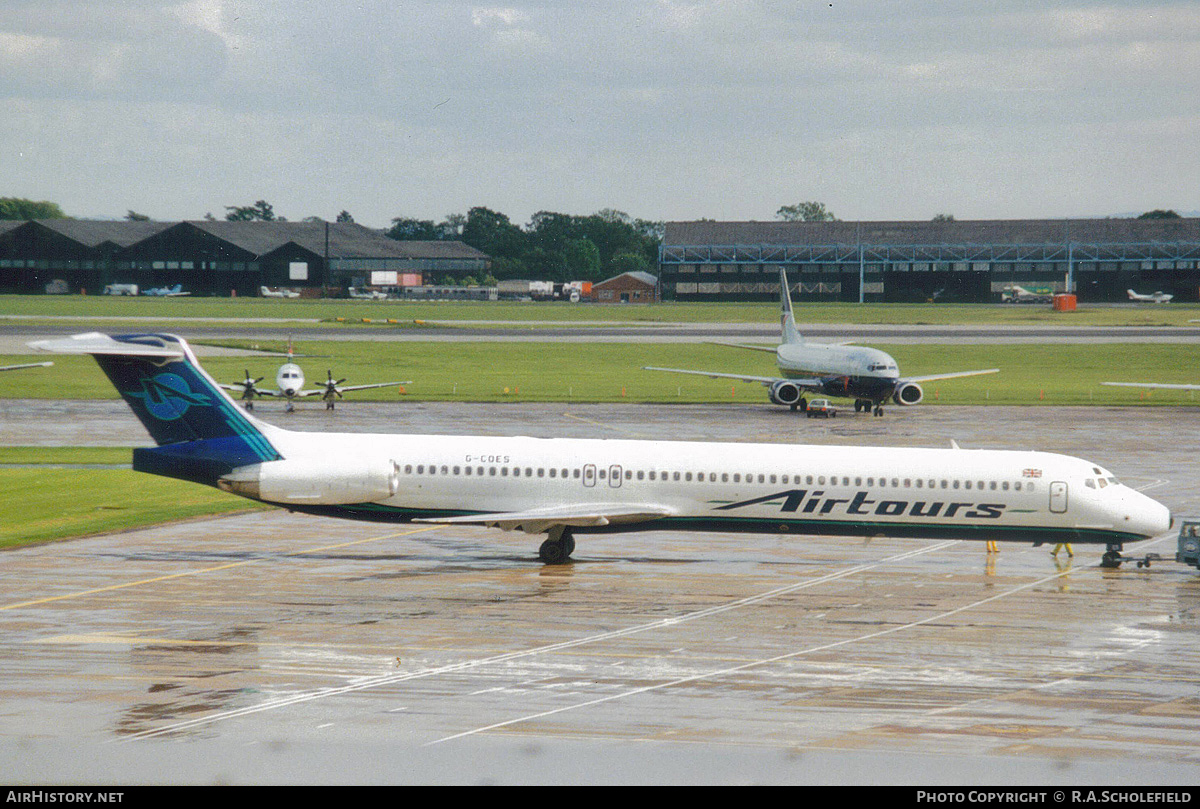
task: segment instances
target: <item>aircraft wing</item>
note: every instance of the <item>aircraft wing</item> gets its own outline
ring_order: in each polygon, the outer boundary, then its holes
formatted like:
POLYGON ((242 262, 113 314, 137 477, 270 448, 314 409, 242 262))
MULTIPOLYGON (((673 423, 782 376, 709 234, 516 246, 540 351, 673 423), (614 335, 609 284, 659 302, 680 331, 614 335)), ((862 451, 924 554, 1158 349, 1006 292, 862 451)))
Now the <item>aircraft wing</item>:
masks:
MULTIPOLYGON (((282 391, 270 389, 261 389, 255 388, 255 394, 260 396, 283 397, 284 395, 282 391)), ((226 384, 218 383, 219 387, 226 390, 239 393, 245 392, 245 386, 241 384, 226 384)))
POLYGON ((528 533, 542 533, 555 526, 594 527, 615 524, 639 522, 671 516, 676 512, 663 506, 633 503, 629 504, 574 504, 567 506, 552 506, 512 512, 502 512, 439 518, 415 518, 414 522, 461 524, 475 524, 501 528, 505 530, 521 529, 528 533))
POLYGON ((1101 385, 1114 386, 1166 389, 1183 390, 1200 390, 1200 384, 1180 384, 1158 383, 1124 382, 1102 382, 1101 385))
POLYGON ((734 343, 713 341, 708 344, 739 348, 776 353, 777 345, 761 345, 734 343))
MULTIPOLYGON (((379 383, 349 386, 338 386, 336 390, 342 393, 359 390, 394 386, 399 385, 411 384, 411 381, 398 382, 379 383)), ((327 388, 313 389, 303 390, 296 393, 294 397, 324 396, 327 392, 327 388)))
POLYGON ((786 381, 794 384, 799 387, 817 390, 822 388, 823 380, 816 378, 794 378, 770 377, 680 369, 646 366, 643 370, 661 371, 697 375, 716 379, 723 378, 734 379, 747 382, 756 382, 769 386, 777 382, 786 381))
POLYGON ((999 369, 993 369, 979 370, 939 374, 909 377, 904 377, 900 382, 923 382, 962 377, 990 374, 999 372, 999 369))
POLYGON ((48 362, 43 362, 13 365, 0 367, 0 371, 6 371, 23 369, 37 367, 45 367, 52 366, 54 362, 46 361, 48 362))
POLYGON ((408 381, 369 384, 349 386, 339 386, 338 391, 345 392, 360 390, 395 386, 402 385, 412 384, 412 380, 408 381))

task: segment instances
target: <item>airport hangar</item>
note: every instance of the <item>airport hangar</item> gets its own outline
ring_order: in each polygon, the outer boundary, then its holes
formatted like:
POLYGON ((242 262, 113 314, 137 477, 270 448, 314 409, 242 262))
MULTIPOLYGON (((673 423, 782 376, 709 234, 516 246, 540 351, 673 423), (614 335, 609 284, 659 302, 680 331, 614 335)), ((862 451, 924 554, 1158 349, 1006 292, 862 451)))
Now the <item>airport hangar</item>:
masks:
POLYGON ((1171 292, 1177 301, 1200 301, 1200 218, 940 221, 726 222, 666 222, 658 266, 663 301, 778 300, 780 268, 786 270, 795 301, 996 302, 1014 284, 1050 292, 1072 292, 1080 302, 1127 301, 1126 290, 1171 292))
POLYGON ((142 288, 181 285, 185 290, 198 295, 258 295, 260 287, 287 287, 315 297, 351 286, 396 285, 405 276, 421 275, 420 284, 445 277, 483 276, 490 268, 491 257, 459 241, 399 241, 356 223, 209 220, 170 222, 55 219, 0 222, 0 292, 41 293, 56 280, 64 281, 69 292, 99 294, 109 284, 135 284, 142 288))

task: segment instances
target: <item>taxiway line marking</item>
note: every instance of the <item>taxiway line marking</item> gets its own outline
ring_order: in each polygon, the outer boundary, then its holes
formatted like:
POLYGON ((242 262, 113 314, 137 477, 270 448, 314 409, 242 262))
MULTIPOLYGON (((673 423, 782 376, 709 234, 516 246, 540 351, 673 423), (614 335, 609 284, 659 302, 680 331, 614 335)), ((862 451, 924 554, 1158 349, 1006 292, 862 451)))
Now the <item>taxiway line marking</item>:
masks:
MULTIPOLYGON (((264 561, 256 558, 211 567, 165 575, 97 588, 10 604, 0 606, 0 611, 4 611, 50 603, 58 601, 121 590, 180 578, 225 570, 264 561)), ((315 553, 398 537, 432 530, 432 526, 422 528, 303 550, 287 552, 287 555, 301 555, 315 553)))
POLYGON ((666 688, 704 680, 713 679, 811 654, 893 634, 947 618, 1054 580, 1068 574, 1067 570, 1018 586, 999 594, 901 626, 893 627, 752 662, 628 690, 620 693, 520 717, 458 733, 430 742, 424 746, 430 746, 516 725, 571 711, 594 706, 666 688))
POLYGON ((410 672, 371 677, 351 684, 304 692, 254 705, 197 718, 123 737, 122 742, 150 738, 180 731, 226 719, 235 718, 321 699, 438 675, 465 671, 487 665, 546 654, 680 624, 761 602, 785 594, 878 568, 883 565, 957 545, 960 540, 948 540, 821 576, 787 585, 758 594, 683 615, 553 644, 410 672))

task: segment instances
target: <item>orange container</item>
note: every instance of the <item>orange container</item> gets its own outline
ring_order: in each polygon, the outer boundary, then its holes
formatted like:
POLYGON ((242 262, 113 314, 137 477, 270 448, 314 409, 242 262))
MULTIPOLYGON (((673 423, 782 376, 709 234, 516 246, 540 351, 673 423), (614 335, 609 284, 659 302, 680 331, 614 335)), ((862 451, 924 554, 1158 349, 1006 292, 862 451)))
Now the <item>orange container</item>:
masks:
POLYGON ((1072 294, 1055 294, 1053 297, 1053 311, 1075 311, 1077 300, 1076 295, 1072 294))

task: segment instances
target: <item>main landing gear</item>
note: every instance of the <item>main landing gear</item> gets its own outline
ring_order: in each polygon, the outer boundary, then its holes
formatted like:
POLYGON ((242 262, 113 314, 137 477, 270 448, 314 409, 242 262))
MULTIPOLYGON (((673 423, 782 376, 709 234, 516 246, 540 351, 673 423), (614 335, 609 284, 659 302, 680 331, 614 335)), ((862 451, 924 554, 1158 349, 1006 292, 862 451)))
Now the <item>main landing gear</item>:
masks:
POLYGON ((575 547, 575 541, 568 526, 556 526, 549 531, 549 538, 542 543, 539 550, 539 558, 547 565, 567 563, 575 547))
POLYGON ((856 399, 854 404, 855 412, 861 412, 872 411, 874 416, 879 417, 883 416, 883 408, 881 403, 877 403, 867 399, 856 399))
POLYGON ((800 398, 789 406, 794 413, 798 410, 801 412, 807 412, 807 400, 804 398, 800 398))

